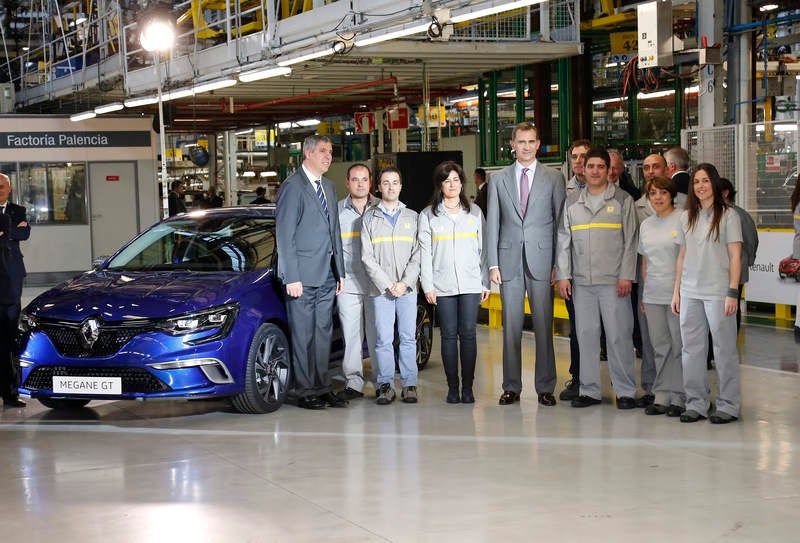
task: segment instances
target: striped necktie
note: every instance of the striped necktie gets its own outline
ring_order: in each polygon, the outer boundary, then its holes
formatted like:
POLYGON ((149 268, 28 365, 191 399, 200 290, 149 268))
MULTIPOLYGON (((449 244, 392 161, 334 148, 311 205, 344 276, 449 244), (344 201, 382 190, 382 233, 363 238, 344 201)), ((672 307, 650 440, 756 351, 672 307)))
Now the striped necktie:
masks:
POLYGON ((326 202, 325 196, 322 188, 320 180, 316 180, 316 193, 319 200, 325 212, 326 217, 330 218, 328 208, 326 202))

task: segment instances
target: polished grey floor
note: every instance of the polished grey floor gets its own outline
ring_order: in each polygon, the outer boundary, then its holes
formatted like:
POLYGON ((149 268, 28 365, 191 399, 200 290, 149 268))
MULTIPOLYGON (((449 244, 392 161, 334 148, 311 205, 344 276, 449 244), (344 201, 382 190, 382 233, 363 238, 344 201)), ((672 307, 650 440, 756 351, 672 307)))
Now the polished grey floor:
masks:
MULTIPOLYGON (((800 375, 800 352, 789 331, 746 325, 741 336, 743 399, 742 420, 730 425, 691 424, 615 409, 606 372, 604 404, 579 411, 564 403, 548 408, 539 406, 532 390, 533 335, 524 334, 525 388, 520 404, 499 407, 501 331, 479 327, 479 367, 475 405, 445 405, 445 384, 438 351, 420 377, 420 404, 379 406, 370 400, 353 401, 350 408, 311 412, 287 405, 271 416, 236 415, 224 402, 96 402, 72 415, 50 411, 32 400, 26 408, 0 411, 0 517, 5 541, 115 542, 422 541, 532 541, 540 537, 565 541, 791 541, 800 530, 800 375)), ((567 375, 568 342, 556 339, 559 375, 567 375)))

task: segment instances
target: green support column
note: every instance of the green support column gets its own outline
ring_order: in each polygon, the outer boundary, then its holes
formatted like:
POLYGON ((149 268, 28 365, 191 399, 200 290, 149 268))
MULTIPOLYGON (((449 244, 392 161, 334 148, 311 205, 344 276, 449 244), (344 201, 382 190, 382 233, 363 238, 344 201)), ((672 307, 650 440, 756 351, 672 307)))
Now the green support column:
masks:
POLYGON ((515 71, 515 88, 516 92, 515 103, 515 111, 516 123, 520 123, 526 121, 525 112, 525 66, 516 66, 515 71))
POLYGON ((639 122, 638 105, 637 90, 631 85, 628 92, 627 108, 628 110, 628 141, 634 141, 638 140, 638 126, 639 122))
POLYGON ((486 90, 486 82, 484 78, 480 78, 478 81, 478 107, 479 111, 478 118, 479 144, 479 162, 481 166, 488 165, 487 160, 487 145, 488 139, 487 135, 486 106, 485 96, 486 90))
POLYGON ((676 144, 680 144, 680 132, 682 128, 683 112, 683 83, 681 78, 677 77, 675 79, 674 126, 674 139, 676 144))
POLYGON ((488 127, 490 146, 489 151, 489 165, 497 165, 498 159, 498 137, 497 92, 497 88, 498 72, 490 72, 488 93, 489 111, 489 127, 488 127))
POLYGON ((572 70, 570 58, 558 59, 558 92, 559 114, 559 150, 562 160, 566 160, 566 153, 572 141, 572 89, 572 70))

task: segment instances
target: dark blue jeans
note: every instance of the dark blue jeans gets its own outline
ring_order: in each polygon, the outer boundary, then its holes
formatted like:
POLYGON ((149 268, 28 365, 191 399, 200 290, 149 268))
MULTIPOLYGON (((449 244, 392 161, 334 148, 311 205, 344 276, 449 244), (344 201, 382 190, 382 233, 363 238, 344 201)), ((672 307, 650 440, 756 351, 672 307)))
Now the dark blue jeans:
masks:
POLYGON ((471 388, 473 384, 477 353, 476 330, 477 316, 480 303, 480 294, 463 294, 452 296, 437 297, 437 313, 441 336, 441 353, 447 381, 449 387, 457 387, 459 382, 458 362, 460 349, 461 371, 461 381, 462 387, 471 388))

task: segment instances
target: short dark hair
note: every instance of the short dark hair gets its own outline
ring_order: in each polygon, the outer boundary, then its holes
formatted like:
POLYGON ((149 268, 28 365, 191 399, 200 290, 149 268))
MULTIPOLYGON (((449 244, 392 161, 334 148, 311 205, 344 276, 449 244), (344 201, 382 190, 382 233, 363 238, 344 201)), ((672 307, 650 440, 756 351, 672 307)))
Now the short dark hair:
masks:
POLYGON ((731 202, 735 199, 736 191, 732 183, 729 179, 723 177, 719 177, 723 194, 727 189, 728 193, 728 198, 731 202))
POLYGON ((346 175, 346 179, 350 179, 352 170, 356 169, 357 168, 365 168, 367 171, 369 176, 371 177, 372 173, 369 167, 366 165, 362 163, 355 163, 350 166, 347 170, 346 175))
POLYGON ((668 191, 672 197, 673 201, 677 194, 677 188, 670 178, 668 178, 665 176, 657 176, 650 181, 646 183, 645 188, 645 194, 647 194, 651 188, 654 188, 668 191))
POLYGON ((514 140, 518 132, 523 131, 534 131, 535 135, 538 140, 538 130, 534 124, 530 122, 527 121, 516 124, 512 130, 511 141, 514 140))
POLYGON ((590 158, 601 158, 605 163, 607 167, 610 167, 610 155, 604 147, 598 146, 592 146, 588 151, 585 160, 587 164, 590 158))
POLYGON ((481 179, 481 180, 486 181, 487 175, 487 173, 485 169, 481 168, 476 168, 474 171, 474 175, 475 175, 481 179))
POLYGON ((179 187, 184 185, 184 182, 181 180, 176 180, 171 183, 171 190, 175 190, 179 187))
POLYGON ((377 179, 378 183, 380 183, 381 178, 383 174, 388 173, 397 173, 400 179, 402 185, 402 175, 399 169, 395 166, 386 166, 381 169, 378 174, 377 179))
POLYGON ((571 154, 572 150, 577 147, 587 147, 587 149, 592 148, 592 142, 587 139, 579 139, 574 141, 573 141, 571 145, 568 150, 568 153, 571 154))
POLYGON ((256 192, 255 190, 257 196, 264 196, 266 192, 266 190, 264 187, 260 186, 256 188, 256 192))

